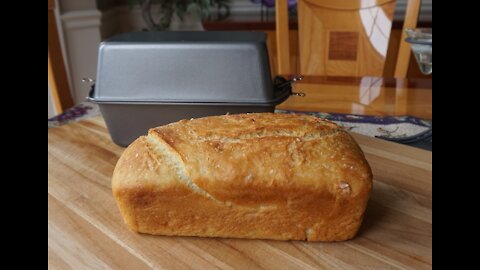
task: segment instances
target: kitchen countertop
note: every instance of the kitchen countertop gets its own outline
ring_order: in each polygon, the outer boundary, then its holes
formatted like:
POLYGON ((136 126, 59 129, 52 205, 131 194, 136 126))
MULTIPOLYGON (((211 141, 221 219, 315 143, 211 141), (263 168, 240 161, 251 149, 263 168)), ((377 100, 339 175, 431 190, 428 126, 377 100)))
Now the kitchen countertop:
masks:
POLYGON ((192 268, 209 269, 213 268, 232 269, 316 269, 321 268, 400 269, 430 269, 432 265, 432 152, 352 133, 364 151, 374 173, 374 186, 363 224, 357 237, 349 241, 334 243, 316 243, 300 241, 281 241, 157 236, 139 234, 129 231, 124 224, 111 193, 111 175, 116 162, 124 149, 114 144, 110 139, 102 117, 98 116, 48 129, 48 266, 52 269, 109 269, 154 269, 158 268, 179 269, 192 268))

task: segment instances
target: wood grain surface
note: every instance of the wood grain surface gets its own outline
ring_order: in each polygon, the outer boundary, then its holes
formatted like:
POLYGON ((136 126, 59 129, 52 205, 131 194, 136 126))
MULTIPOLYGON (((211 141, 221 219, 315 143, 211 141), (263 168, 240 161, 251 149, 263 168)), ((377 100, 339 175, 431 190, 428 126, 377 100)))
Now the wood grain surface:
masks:
POLYGON ((431 80, 417 79, 411 80, 395 79, 391 80, 386 78, 378 77, 339 77, 317 76, 305 76, 303 80, 293 85, 293 91, 305 93, 305 97, 292 96, 276 107, 277 109, 299 111, 327 112, 334 113, 369 115, 406 115, 413 116, 428 120, 432 120, 432 89, 431 80))
POLYGON ((314 0, 298 0, 298 31, 300 68, 298 72, 303 75, 355 76, 382 76, 386 59, 396 1, 392 0, 360 1, 314 0))
POLYGON ((124 149, 112 143, 102 118, 97 117, 48 130, 48 269, 164 269, 330 269, 334 268, 349 269, 431 269, 432 262, 432 153, 427 151, 359 135, 353 135, 364 151, 374 173, 374 187, 363 224, 357 237, 350 241, 335 243, 312 243, 300 241, 282 241, 150 236, 130 232, 124 224, 111 193, 111 175, 116 162, 124 149))

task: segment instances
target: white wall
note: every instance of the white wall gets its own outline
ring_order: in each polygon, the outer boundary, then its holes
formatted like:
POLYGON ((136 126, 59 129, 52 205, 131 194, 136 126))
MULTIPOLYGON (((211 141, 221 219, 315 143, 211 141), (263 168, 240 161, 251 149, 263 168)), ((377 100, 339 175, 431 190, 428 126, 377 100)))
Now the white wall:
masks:
POLYGON ((60 8, 63 14, 64 13, 73 11, 86 10, 92 10, 96 9, 96 1, 94 0, 57 0, 60 8))
POLYGON ((61 42, 64 48, 64 58, 71 92, 74 103, 77 104, 85 100, 89 90, 89 86, 81 82, 82 78, 87 77, 96 78, 97 53, 99 44, 101 40, 100 33, 100 22, 101 14, 96 7, 96 0, 57 0, 59 11, 59 31, 61 42))
POLYGON ((100 23, 101 13, 97 10, 83 10, 81 11, 74 11, 65 13, 61 15, 65 39, 66 48, 68 60, 68 66, 70 73, 71 84, 74 102, 77 104, 85 100, 89 90, 89 85, 82 83, 82 78, 96 78, 96 72, 98 48, 101 40, 100 35, 100 23))

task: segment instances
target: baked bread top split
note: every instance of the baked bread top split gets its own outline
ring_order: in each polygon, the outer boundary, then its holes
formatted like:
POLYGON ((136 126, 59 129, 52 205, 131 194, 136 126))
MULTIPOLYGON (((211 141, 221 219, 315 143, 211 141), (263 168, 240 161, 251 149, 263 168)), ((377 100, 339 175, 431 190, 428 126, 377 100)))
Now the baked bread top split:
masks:
POLYGON ((356 197, 367 197, 371 187, 371 171, 360 148, 350 135, 336 124, 313 116, 289 114, 257 113, 255 114, 224 115, 181 121, 149 130, 148 135, 139 138, 128 147, 115 168, 112 185, 114 192, 118 188, 124 189, 149 186, 159 189, 170 190, 180 185, 220 203, 242 206, 255 206, 299 203, 308 207, 309 203, 302 198, 318 198, 331 199, 339 196, 356 197), (304 196, 319 192, 318 196, 304 196))

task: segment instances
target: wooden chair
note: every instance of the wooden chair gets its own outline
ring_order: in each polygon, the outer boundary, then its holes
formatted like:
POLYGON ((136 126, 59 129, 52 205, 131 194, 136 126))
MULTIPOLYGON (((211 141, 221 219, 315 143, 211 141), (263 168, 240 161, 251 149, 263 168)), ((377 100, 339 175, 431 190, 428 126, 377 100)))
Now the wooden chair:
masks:
MULTIPOLYGON (((298 0, 298 7, 299 59, 300 65, 297 71, 303 75, 362 76, 383 76, 384 69, 396 0, 298 0)), ((276 0, 276 33, 278 74, 291 74, 293 70, 290 60, 287 0, 276 0)), ((404 34, 402 34, 395 70, 395 77, 406 77, 411 52, 408 43, 404 42, 404 34)), ((416 26, 420 5, 420 0, 408 0, 405 20, 403 28, 416 26)))

